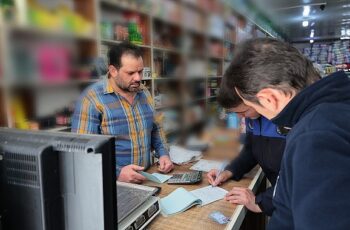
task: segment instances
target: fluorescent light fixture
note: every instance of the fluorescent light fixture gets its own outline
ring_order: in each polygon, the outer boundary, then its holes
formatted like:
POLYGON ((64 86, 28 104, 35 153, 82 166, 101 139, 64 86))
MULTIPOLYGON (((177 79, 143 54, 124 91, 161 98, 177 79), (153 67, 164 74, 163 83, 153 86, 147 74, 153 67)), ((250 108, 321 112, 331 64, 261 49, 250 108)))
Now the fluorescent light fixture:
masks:
POLYGON ((342 29, 341 30, 341 36, 345 36, 346 32, 344 28, 342 29))
POLYGON ((310 11, 310 6, 308 5, 306 6, 304 6, 303 15, 305 17, 307 17, 309 15, 310 11))
POLYGON ((346 21, 348 22, 341 22, 342 25, 350 24, 350 21, 346 21))
POLYGON ((343 8, 349 8, 350 6, 350 4, 345 4, 347 5, 342 5, 343 8))
POLYGON ((315 22, 312 22, 310 26, 311 26, 311 27, 315 25, 315 22))
POLYGON ((349 39, 350 39, 350 36, 344 36, 339 38, 342 40, 349 39))
POLYGON ((314 36, 314 29, 312 29, 310 35, 311 38, 315 37, 314 36))
POLYGON ((306 19, 305 21, 302 22, 302 26, 305 27, 307 27, 309 23, 306 19))
POLYGON ((350 21, 350 18, 346 19, 342 19, 342 21, 350 21))
POLYGON ((346 16, 350 16, 350 13, 344 13, 341 15, 346 16))
POLYGON ((311 45, 314 41, 315 40, 310 40, 311 45))
POLYGON ((350 29, 346 29, 346 35, 349 36, 350 36, 350 29))

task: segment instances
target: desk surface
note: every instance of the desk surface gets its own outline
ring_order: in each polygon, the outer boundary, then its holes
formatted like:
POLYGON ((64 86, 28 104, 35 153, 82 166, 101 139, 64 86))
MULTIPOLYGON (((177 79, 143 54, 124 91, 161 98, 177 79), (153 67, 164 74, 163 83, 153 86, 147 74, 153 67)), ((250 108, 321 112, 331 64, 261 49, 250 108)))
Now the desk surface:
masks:
MULTIPOLYGON (((230 229, 238 229, 242 221, 245 214, 245 209, 240 205, 234 205, 222 200, 215 202, 207 205, 203 207, 197 206, 191 208, 185 212, 168 217, 163 217, 161 214, 153 220, 147 229, 157 230, 172 229, 222 229, 226 227, 230 229), (221 225, 213 221, 209 218, 209 214, 216 210, 221 212, 226 216, 231 217, 231 222, 227 225, 221 225)), ((213 146, 204 153, 203 159, 221 160, 230 156, 231 160, 238 155, 238 142, 233 141, 237 138, 237 132, 230 130, 213 130, 207 134, 204 138, 212 142, 213 146)), ((254 190, 262 176, 261 170, 257 166, 241 180, 238 182, 230 180, 223 184, 221 187, 229 191, 233 186, 248 187, 254 190)), ((202 182, 194 185, 177 185, 159 184, 148 181, 142 184, 152 186, 161 186, 160 198, 166 196, 179 187, 183 187, 189 191, 209 185, 206 178, 206 173, 204 173, 202 182)), ((172 173, 188 172, 192 164, 180 166, 176 165, 172 173)), ((155 165, 147 171, 152 173, 158 171, 155 165)))

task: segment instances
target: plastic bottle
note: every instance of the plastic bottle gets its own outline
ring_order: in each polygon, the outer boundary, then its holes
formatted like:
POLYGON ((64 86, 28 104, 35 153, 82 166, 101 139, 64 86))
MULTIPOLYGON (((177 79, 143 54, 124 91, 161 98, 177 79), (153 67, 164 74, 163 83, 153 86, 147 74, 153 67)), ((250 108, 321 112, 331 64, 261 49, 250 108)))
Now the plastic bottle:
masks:
POLYGON ((232 113, 227 113, 227 127, 233 129, 238 129, 239 127, 239 119, 236 114, 231 112, 232 113))

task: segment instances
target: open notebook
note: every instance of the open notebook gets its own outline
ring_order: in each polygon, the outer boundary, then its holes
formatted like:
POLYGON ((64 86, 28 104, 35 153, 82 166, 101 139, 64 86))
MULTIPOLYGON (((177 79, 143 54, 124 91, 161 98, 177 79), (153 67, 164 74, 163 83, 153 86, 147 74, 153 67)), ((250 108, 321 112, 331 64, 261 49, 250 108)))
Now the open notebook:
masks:
POLYGON ((219 187, 212 187, 211 185, 209 186, 194 190, 190 192, 181 187, 177 189, 167 196, 161 199, 160 202, 161 213, 165 216, 167 216, 175 214, 186 211, 186 210, 195 205, 199 205, 203 206, 218 200, 223 199, 227 192, 227 191, 219 187))

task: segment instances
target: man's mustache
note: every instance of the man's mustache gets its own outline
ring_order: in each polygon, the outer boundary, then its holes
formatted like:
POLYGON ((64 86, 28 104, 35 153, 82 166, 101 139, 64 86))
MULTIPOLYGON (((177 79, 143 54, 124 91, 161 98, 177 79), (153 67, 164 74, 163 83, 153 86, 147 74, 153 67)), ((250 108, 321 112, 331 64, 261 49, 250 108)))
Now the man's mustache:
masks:
POLYGON ((141 81, 136 81, 138 82, 133 82, 130 84, 136 84, 140 85, 141 83, 141 81))

